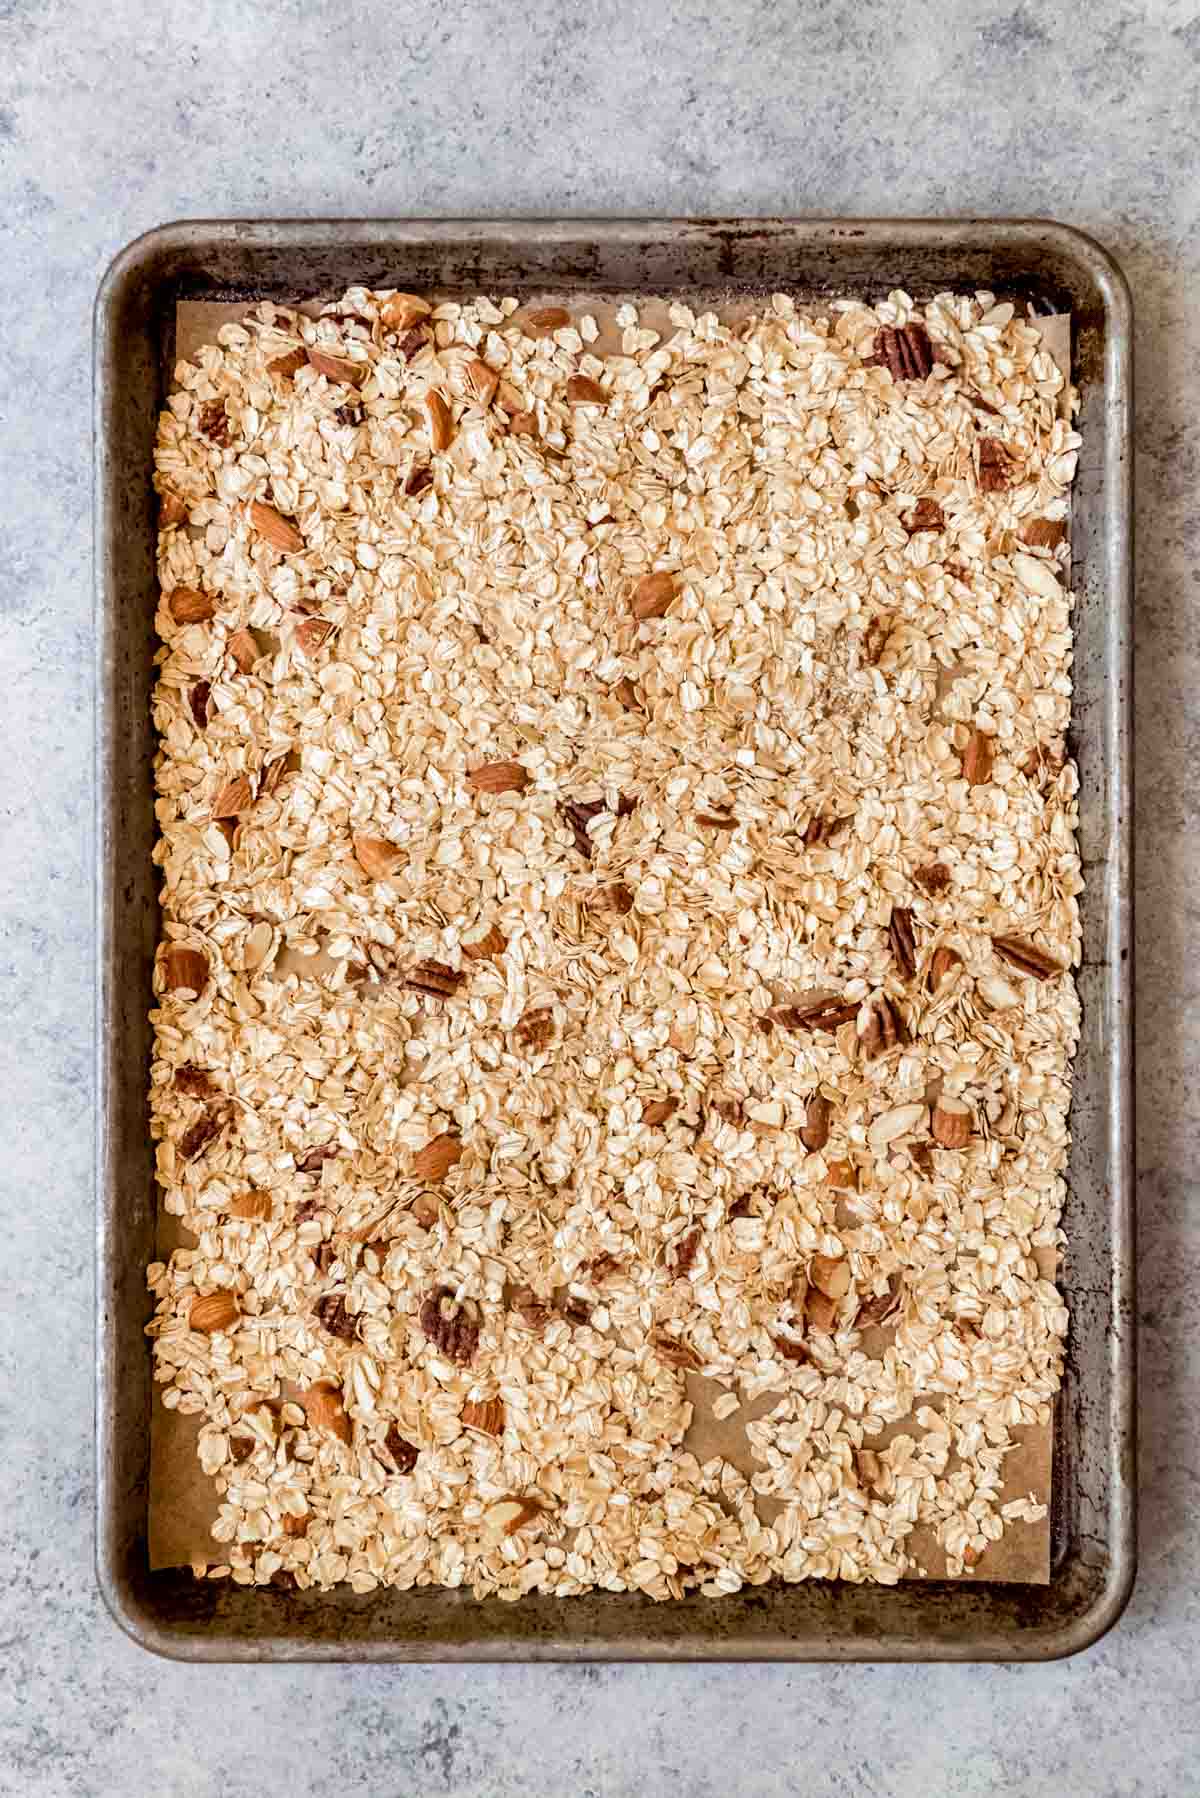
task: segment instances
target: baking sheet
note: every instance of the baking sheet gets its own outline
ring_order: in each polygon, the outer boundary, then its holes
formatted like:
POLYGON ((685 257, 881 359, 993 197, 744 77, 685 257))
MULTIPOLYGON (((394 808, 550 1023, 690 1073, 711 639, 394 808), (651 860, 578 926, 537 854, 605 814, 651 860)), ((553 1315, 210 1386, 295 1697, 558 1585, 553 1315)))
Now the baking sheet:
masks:
MULTIPOLYGON (((215 1482, 200 1469, 196 1442, 203 1419, 164 1408, 156 1393, 151 1422, 148 1543, 150 1569, 219 1563, 222 1551, 210 1535, 221 1500, 215 1482)), ((1050 1506, 1054 1417, 1044 1425, 1014 1432, 1017 1444, 1006 1460, 1002 1501, 1031 1494, 1048 1509, 1038 1523, 1008 1522, 1000 1542, 991 1545, 964 1581, 1045 1585, 1050 1579, 1050 1506)), ((780 1397, 768 1391, 726 1420, 715 1420, 710 1407, 726 1388, 689 1372, 686 1379, 695 1414, 684 1445, 702 1461, 719 1455, 749 1478, 756 1470, 745 1426, 767 1413, 780 1397)), ((177 304, 175 360, 191 360, 203 345, 213 343, 222 324, 244 318, 248 303, 188 301, 177 304)), ((614 321, 619 298, 573 292, 525 296, 530 303, 565 304, 576 316, 591 311, 601 331, 591 349, 598 354, 620 351, 620 329, 614 321)), ((907 1578, 945 1578, 945 1557, 929 1530, 917 1529, 910 1539, 910 1551, 919 1566, 907 1578)), ((1036 321, 1046 346, 1069 380, 1071 347, 1070 315, 1059 314, 1036 321)), ((176 1246, 189 1246, 196 1240, 159 1203, 155 1254, 165 1261, 176 1246)), ((668 300, 648 301, 642 295, 629 295, 638 306, 640 323, 669 334, 668 300)), ((734 319, 761 308, 762 302, 741 296, 719 309, 723 317, 734 319)), ((782 1507, 779 1500, 759 1499, 757 1509, 767 1524, 782 1507)), ((911 1426, 911 1418, 898 1423, 872 1444, 911 1426)), ((938 1406, 937 1395, 919 1396, 913 1403, 938 1406)), ((1052 1261, 1042 1272, 1053 1279, 1057 1267, 1052 1261)))

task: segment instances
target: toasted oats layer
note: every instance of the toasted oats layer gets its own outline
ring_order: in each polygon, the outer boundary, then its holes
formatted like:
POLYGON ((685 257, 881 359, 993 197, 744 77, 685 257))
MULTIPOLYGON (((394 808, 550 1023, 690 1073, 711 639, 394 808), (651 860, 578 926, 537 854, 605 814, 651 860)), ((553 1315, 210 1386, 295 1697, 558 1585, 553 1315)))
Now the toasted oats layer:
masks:
POLYGON ((597 321, 479 299, 462 306, 355 290, 317 319, 266 304, 179 369, 155 455, 161 501, 157 796, 163 915, 151 1104, 163 1203, 197 1239, 150 1269, 156 1373, 165 1405, 203 1416, 199 1459, 221 1494, 212 1567, 242 1583, 466 1586, 481 1596, 638 1589, 657 1599, 816 1576, 891 1582, 914 1570, 913 1528, 934 1534, 952 1575, 976 1565, 1010 1520, 1045 1516, 1032 1495, 1004 1501, 1004 1460, 1021 1426, 1045 1424, 1060 1375, 1066 1312, 1055 1286, 1079 952, 1076 772, 1064 753, 1072 645, 1063 524, 1077 450, 1070 391, 1034 329, 986 294, 800 314, 785 295, 734 327, 674 305, 666 338, 620 308, 621 354, 596 354, 597 321), (747 1430, 757 1472, 695 1457, 687 1437, 701 1372, 721 1387, 716 1418, 767 1398, 747 1430))

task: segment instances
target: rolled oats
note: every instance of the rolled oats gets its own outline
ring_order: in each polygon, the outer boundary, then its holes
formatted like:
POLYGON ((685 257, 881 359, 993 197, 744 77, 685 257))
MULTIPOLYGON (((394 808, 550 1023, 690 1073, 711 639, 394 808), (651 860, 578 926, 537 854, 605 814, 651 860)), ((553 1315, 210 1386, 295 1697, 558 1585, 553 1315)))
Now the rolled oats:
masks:
POLYGON ((621 306, 619 353, 602 357, 591 317, 354 289, 317 320, 267 302, 178 370, 158 436, 162 653, 155 708, 163 911, 151 1104, 162 1202, 195 1243, 150 1268, 156 1372, 167 1407, 201 1417, 200 1461, 221 1499, 208 1577, 309 1586, 462 1585, 481 1595, 636 1590, 658 1599, 817 1576, 892 1583, 913 1570, 913 1528, 931 1531, 957 1574, 1043 1505, 1004 1493, 1004 1460, 1022 1427, 1046 1424, 1061 1368, 1067 1313, 1043 1263, 1059 1245, 1079 948, 1076 772, 1060 748, 1070 711, 1071 601, 1061 526, 1078 447, 1070 400, 1033 327, 985 295, 838 303, 814 318, 782 294, 736 328, 678 305, 661 333, 621 306), (722 1388, 713 1413, 743 1416, 754 1472, 691 1453, 692 1386, 699 1372, 722 1388))

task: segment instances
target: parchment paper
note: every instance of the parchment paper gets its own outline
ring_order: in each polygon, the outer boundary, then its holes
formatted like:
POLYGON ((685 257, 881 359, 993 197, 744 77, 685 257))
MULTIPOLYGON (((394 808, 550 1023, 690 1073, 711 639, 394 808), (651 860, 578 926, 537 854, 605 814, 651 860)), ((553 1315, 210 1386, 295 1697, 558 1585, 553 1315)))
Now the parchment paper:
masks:
MULTIPOLYGON (((196 1451, 201 1419, 165 1409, 156 1396, 152 1415, 148 1542, 151 1568, 219 1562, 223 1553, 210 1534, 220 1503, 215 1481, 202 1473, 196 1451)), ((779 1403, 780 1393, 767 1393, 722 1422, 712 1416, 711 1406, 725 1388, 696 1374, 685 1376, 695 1414, 685 1444, 701 1461, 720 1455, 749 1478, 757 1469, 744 1428, 779 1403)), ((991 1545, 967 1579, 1044 1585, 1049 1580, 1050 1515, 1038 1523, 1008 1522, 1001 1542, 991 1545)), ((1016 1432, 1017 1447, 1006 1457, 1003 1501, 1031 1493, 1049 1507, 1051 1486, 1053 1422, 1016 1432)), ((176 360, 191 359, 202 345, 214 342, 221 324, 245 316, 246 305, 187 301, 176 309, 176 360)), ((600 354, 619 348, 620 332, 614 321, 616 298, 551 292, 526 297, 540 304, 566 303, 576 315, 590 310, 601 329, 593 349, 600 354)), ((1071 320, 1066 314, 1036 321, 1047 347, 1069 379, 1071 320)), ((909 1540, 910 1551, 923 1570, 908 1577, 945 1577, 945 1558, 929 1531, 917 1531, 909 1540)), ((166 1260, 174 1247, 193 1244, 194 1238, 159 1206, 157 1257, 166 1260)), ((651 305, 637 297, 641 324, 669 332, 666 302, 651 305)), ((740 296, 718 306, 723 317, 736 318, 761 308, 762 302, 740 296)), ((756 1507, 767 1524, 781 1508, 779 1501, 762 1498, 756 1507)), ((1056 1258, 1051 1257, 1042 1272, 1051 1279, 1056 1274, 1056 1258)), ((894 1429, 913 1428, 910 1418, 894 1429)), ((887 1441, 887 1431, 871 1445, 887 1441)))

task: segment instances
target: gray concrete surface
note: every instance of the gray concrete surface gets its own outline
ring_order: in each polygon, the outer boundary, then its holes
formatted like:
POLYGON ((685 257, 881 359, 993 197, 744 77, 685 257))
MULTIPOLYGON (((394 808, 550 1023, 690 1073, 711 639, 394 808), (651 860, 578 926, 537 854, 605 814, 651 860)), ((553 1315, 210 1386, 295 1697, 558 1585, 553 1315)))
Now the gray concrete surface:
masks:
POLYGON ((708 1794, 939 1798, 984 1794, 1159 1795, 1200 1793, 1200 1426, 1198 1412, 1197 974, 1190 958, 1200 860, 1196 493, 1200 471, 1200 7, 1189 0, 1095 0, 1078 12, 1018 0, 962 0, 957 4, 657 0, 266 3, 0 0, 0 742, 0 1004, 0 1179, 0 1793, 45 1798, 157 1791, 175 1798, 454 1793, 466 1798, 707 1798, 708 1794), (196 1669, 148 1661, 101 1612, 91 1582, 90 802, 91 688, 89 329, 94 285, 114 250, 150 225, 183 215, 793 211, 1057 214, 1112 245, 1132 281, 1139 320, 1138 856, 1144 1522, 1141 1581, 1123 1623, 1081 1659, 1030 1669, 196 1669))

